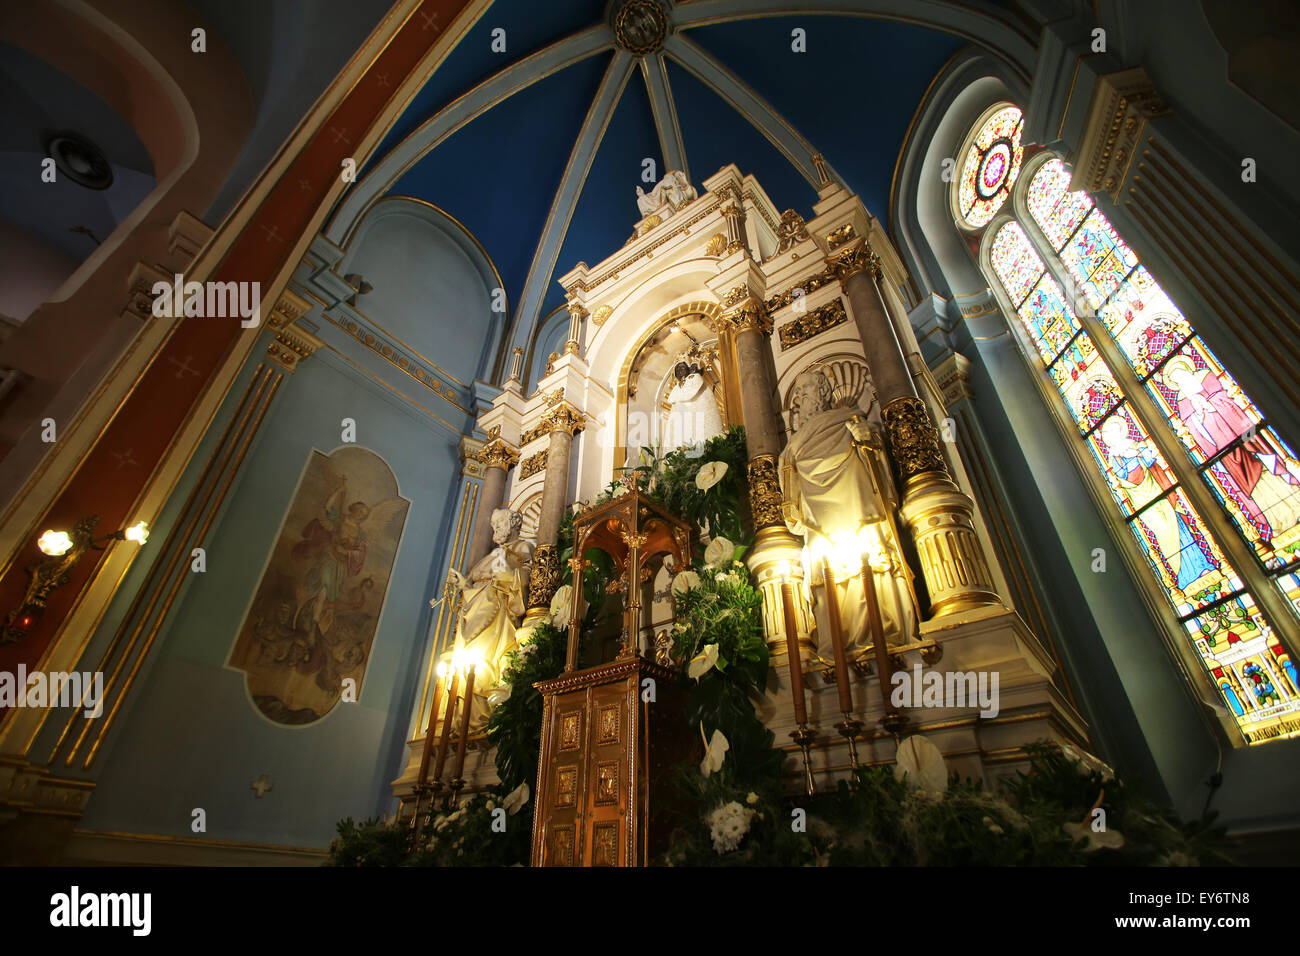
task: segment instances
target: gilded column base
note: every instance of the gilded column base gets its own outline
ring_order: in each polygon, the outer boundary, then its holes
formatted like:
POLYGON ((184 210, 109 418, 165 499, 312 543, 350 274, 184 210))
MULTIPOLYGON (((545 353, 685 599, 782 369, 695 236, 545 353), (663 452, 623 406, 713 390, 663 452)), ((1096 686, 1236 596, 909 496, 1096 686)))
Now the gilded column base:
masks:
POLYGON ((763 619, 765 635, 773 660, 783 660, 786 653, 786 635, 781 588, 782 581, 787 579, 792 586, 795 611, 795 626, 802 659, 814 656, 815 646, 812 637, 814 624, 803 573, 802 554, 803 542, 783 525, 762 528, 757 534, 755 544, 746 557, 746 563, 757 580, 757 585, 763 597, 763 619))
POLYGON ((990 571, 973 523, 974 504, 944 472, 928 471, 909 478, 904 487, 904 498, 899 514, 908 525, 915 543, 930 596, 932 617, 940 617, 975 608, 1003 603, 994 587, 990 571))

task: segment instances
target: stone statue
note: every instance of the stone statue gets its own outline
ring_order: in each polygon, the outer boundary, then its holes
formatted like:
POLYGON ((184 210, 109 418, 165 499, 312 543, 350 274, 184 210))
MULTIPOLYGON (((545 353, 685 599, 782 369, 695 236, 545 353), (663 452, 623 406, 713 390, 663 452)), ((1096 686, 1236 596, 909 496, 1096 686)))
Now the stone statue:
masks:
MULTIPOLYGON (((471 567, 467 576, 452 569, 449 573, 449 587, 459 594, 454 650, 476 659, 475 682, 476 711, 482 714, 487 712, 480 699, 499 683, 502 658, 515 644, 516 629, 526 608, 526 591, 533 546, 520 538, 522 515, 507 508, 498 508, 492 512, 491 523, 495 548, 471 567)), ((454 651, 443 657, 449 664, 454 651)))
MULTIPOLYGON (((785 522, 792 532, 803 536, 812 554, 830 553, 833 571, 839 560, 851 560, 856 570, 858 555, 865 555, 871 567, 887 644, 908 643, 915 636, 917 616, 906 568, 889 518, 899 502, 884 451, 882 428, 858 407, 834 407, 832 383, 820 368, 802 372, 795 381, 792 404, 798 404, 799 428, 781 455, 785 522)), ((834 571, 846 650, 851 656, 873 642, 861 574, 834 571)), ((817 609, 820 656, 829 660, 832 655, 824 604, 817 609)), ((821 582, 821 567, 813 567, 812 582, 821 582)))
POLYGON ((677 363, 674 372, 676 383, 668 393, 667 400, 671 406, 665 428, 663 451, 668 452, 687 447, 697 447, 725 430, 716 399, 698 366, 682 361, 677 363))
POLYGON ((665 218, 698 196, 683 172, 674 170, 666 173, 662 180, 647 194, 639 185, 636 189, 638 208, 643 219, 653 214, 658 213, 665 218), (662 209, 667 204, 670 208, 662 209))

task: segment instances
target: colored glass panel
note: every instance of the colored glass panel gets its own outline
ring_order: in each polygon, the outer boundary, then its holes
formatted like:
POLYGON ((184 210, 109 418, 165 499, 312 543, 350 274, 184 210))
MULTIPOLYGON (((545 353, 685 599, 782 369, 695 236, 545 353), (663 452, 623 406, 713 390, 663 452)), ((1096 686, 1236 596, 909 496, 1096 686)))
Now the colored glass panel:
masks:
POLYGON ((1126 405, 1121 405, 1087 436, 1088 445, 1105 477, 1112 494, 1127 517, 1176 485, 1177 481, 1160 453, 1126 405))
POLYGON ((1097 309, 1117 290, 1121 283, 1137 263, 1136 256, 1118 237, 1104 216, 1094 208, 1060 251, 1062 261, 1092 308, 1097 309))
POLYGON ((1282 568, 1300 557, 1300 466, 1290 449, 1272 428, 1264 427, 1245 437, 1234 445, 1202 474, 1234 523, 1267 568, 1282 568))
POLYGON ((1019 223, 1011 222, 1000 228, 990 247, 990 259, 992 266, 1013 304, 1019 306, 1036 284, 1045 271, 1045 267, 1019 223))
POLYGON ((965 158, 958 186, 958 208, 962 219, 968 226, 979 227, 988 223, 1006 200, 1019 174, 1023 153, 1021 138, 1023 119, 1020 109, 1008 106, 995 113, 977 132, 965 158))
POLYGON ((1178 349, 1147 382, 1147 388, 1167 415, 1177 434, 1196 462, 1203 462, 1222 451, 1261 421, 1261 416, 1234 380, 1197 336, 1178 349))
POLYGON ((1070 344, 1050 368, 1053 381, 1061 392, 1081 432, 1086 432, 1101 422, 1111 410, 1123 400, 1122 392, 1105 362, 1097 352, 1087 333, 1080 333, 1070 344))
POLYGON ((1029 185, 1027 193, 1027 204, 1030 214, 1045 234, 1054 251, 1058 252, 1094 205, 1086 191, 1068 191, 1071 175, 1062 160, 1054 159, 1044 164, 1034 176, 1029 185))
POLYGON ((1164 497, 1148 504, 1129 524, 1179 616, 1187 615, 1241 589, 1242 583, 1206 529, 1203 522, 1178 488, 1164 497))
POLYGON ((1191 326, 1145 268, 1139 266, 1100 312, 1100 317, 1138 375, 1144 377, 1184 343, 1193 333, 1191 326))
POLYGON ((1065 302, 1060 288, 1052 278, 1044 274, 1017 311, 1029 331, 1045 363, 1051 363, 1081 328, 1065 302))

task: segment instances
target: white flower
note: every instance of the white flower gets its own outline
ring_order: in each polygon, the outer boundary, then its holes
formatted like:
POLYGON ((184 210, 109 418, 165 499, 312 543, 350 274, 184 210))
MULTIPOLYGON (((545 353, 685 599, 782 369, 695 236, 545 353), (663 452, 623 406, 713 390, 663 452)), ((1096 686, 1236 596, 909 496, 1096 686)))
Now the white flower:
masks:
POLYGON ((710 837, 716 853, 720 855, 736 850, 748 831, 755 812, 733 801, 714 809, 707 818, 710 828, 710 837))
POLYGON ((727 472, 729 467, 726 462, 715 461, 704 464, 698 471, 695 480, 696 487, 703 491, 707 491, 719 482, 727 472))
POLYGON ((699 587, 701 583, 700 576, 695 572, 691 570, 684 570, 674 577, 671 589, 674 595, 679 596, 687 591, 692 590, 699 587))
POLYGON ((718 643, 704 645, 701 653, 692 658, 688 667, 688 676, 697 680, 715 666, 718 658, 718 643))
POLYGON ((571 606, 573 589, 572 585, 566 584, 557 589, 550 604, 551 623, 558 629, 562 630, 569 626, 571 615, 571 606))
POLYGON ((509 699, 512 693, 512 685, 508 684, 503 684, 488 690, 485 695, 489 707, 495 708, 509 699))
POLYGON ((758 803, 760 797, 754 792, 749 792, 746 798, 746 803, 752 806, 758 803))
POLYGON ((732 563, 736 545, 725 537, 719 536, 711 541, 706 550, 704 558, 706 566, 710 568, 719 568, 732 563))
POLYGON ((910 785, 926 791, 945 792, 948 788, 948 775, 946 765, 942 754, 935 745, 922 736, 914 735, 901 742, 896 757, 895 777, 901 781, 906 774, 907 781, 910 785))
POLYGON ((1083 848, 1084 852, 1091 852, 1101 849, 1121 849, 1125 843, 1124 837, 1118 830, 1110 829, 1105 829, 1098 831, 1092 829, 1090 819, 1080 823, 1063 824, 1063 829, 1074 841, 1087 840, 1087 845, 1083 848))
POLYGON ((528 802, 530 796, 530 792, 527 782, 521 784, 503 799, 502 805, 507 811, 508 815, 514 815, 522 806, 528 802))
POLYGON ((715 729, 711 739, 705 739, 702 721, 700 724, 701 736, 705 743, 705 756, 700 765, 701 772, 706 778, 713 772, 720 770, 725 759, 725 755, 729 748, 729 743, 720 729, 715 729))

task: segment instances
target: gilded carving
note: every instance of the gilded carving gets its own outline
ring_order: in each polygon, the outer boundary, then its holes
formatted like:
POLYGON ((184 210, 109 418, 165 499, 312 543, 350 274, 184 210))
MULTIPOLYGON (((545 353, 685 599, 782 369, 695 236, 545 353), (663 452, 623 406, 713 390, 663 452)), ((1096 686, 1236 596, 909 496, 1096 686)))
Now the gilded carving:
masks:
POLYGON ((858 273, 866 272, 879 279, 881 275, 881 266, 880 259, 866 242, 861 242, 827 260, 835 275, 843 283, 858 273))
POLYGON ((596 769, 596 791, 594 803, 598 806, 616 804, 618 800, 619 770, 619 761, 599 762, 596 769))
POLYGON ((618 827, 616 823, 597 823, 593 828, 593 866, 618 866, 618 827))
POLYGON ((571 405, 566 402, 561 401, 556 404, 553 410, 543 417, 540 423, 545 432, 552 433, 562 431, 574 434, 585 429, 585 416, 571 405))
POLYGON ((747 472, 751 510, 755 528, 759 529, 772 526, 785 526, 782 511, 782 495, 775 456, 770 454, 756 456, 749 461, 747 472))
POLYGON ((779 330, 780 345, 783 351, 810 339, 821 332, 845 323, 848 319, 846 311, 840 299, 836 299, 784 325, 779 330))
POLYGON ((883 408, 882 415, 892 460, 902 482, 925 472, 938 472, 946 474, 946 466, 940 450, 938 433, 923 402, 916 397, 902 397, 893 400, 883 408))
POLYGON ((581 720, 582 714, 581 710, 560 715, 560 731, 558 747, 559 751, 569 751, 578 749, 580 742, 581 720))
POLYGON ((617 744, 620 739, 619 725, 620 711, 619 705, 601 706, 598 710, 597 725, 598 744, 617 744))
POLYGON ((829 250, 834 250, 845 244, 856 236, 854 228, 851 223, 846 223, 830 232, 826 237, 827 245, 829 250))
POLYGON ((778 242, 776 253, 778 255, 787 251, 799 243, 810 239, 803 217, 795 209, 788 209, 782 214, 779 225, 776 230, 778 242))
POLYGON ((497 467, 506 472, 520 460, 517 451, 500 438, 495 438, 486 444, 475 457, 487 467, 497 467))
POLYGON ((547 862, 551 866, 570 867, 574 865, 575 831, 573 826, 555 827, 553 831, 554 839, 553 852, 547 862))
POLYGON ((706 253, 710 256, 719 257, 725 252, 726 246, 726 237, 721 233, 716 233, 709 238, 706 247, 706 253))
POLYGON ((613 309, 608 305, 601 305, 595 309, 592 315, 592 322, 595 327, 600 327, 611 316, 613 309))
POLYGON ((538 545, 534 552, 529 581, 529 607, 549 607, 552 598, 559 587, 561 579, 560 559, 555 544, 538 545))
POLYGON ((768 299, 766 303, 767 312, 773 313, 789 305, 795 298, 807 295, 835 281, 837 277, 832 267, 828 266, 823 272, 806 277, 784 292, 768 299))
POLYGON ((546 466, 548 455, 548 451, 544 449, 524 460, 520 466, 519 475, 519 480, 524 480, 544 470, 546 466))
POLYGON ((576 805, 577 767, 562 767, 556 771, 556 794, 554 802, 554 807, 572 807, 576 805))

